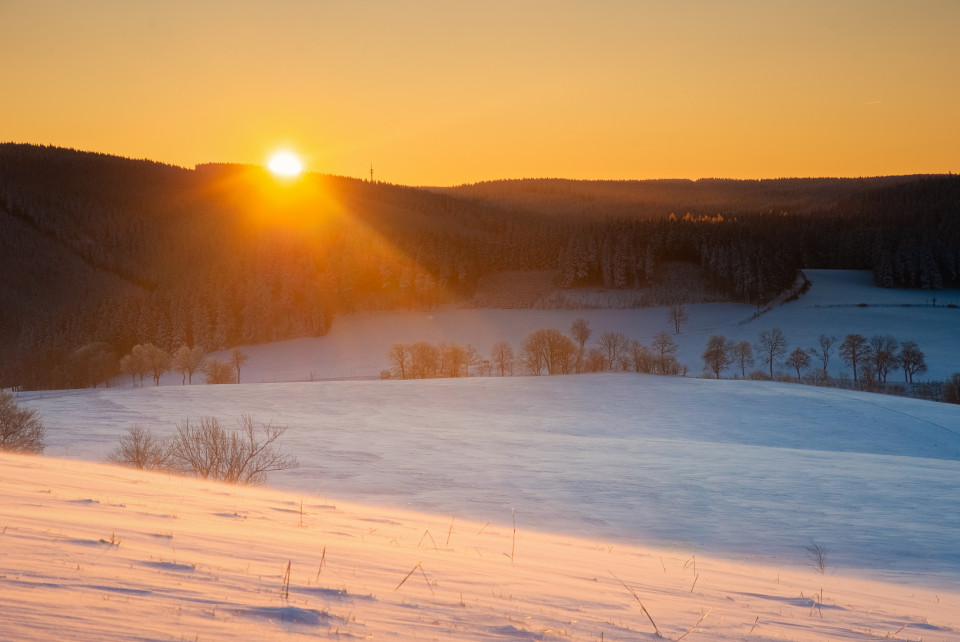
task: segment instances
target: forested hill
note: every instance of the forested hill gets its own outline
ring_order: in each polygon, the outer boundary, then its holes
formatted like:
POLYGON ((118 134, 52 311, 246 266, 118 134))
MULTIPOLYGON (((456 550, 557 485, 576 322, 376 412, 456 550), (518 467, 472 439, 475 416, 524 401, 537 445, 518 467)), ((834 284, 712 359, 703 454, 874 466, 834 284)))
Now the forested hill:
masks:
POLYGON ((280 182, 258 167, 216 164, 189 169, 60 148, 0 143, 0 386, 55 387, 90 385, 106 376, 115 360, 137 344, 149 342, 170 351, 183 344, 213 349, 325 333, 335 316, 362 310, 429 307, 449 302, 469 302, 480 278, 500 271, 552 271, 558 286, 599 285, 618 289, 656 284, 666 263, 686 262, 696 267, 710 287, 732 299, 761 304, 791 285, 802 267, 874 269, 882 286, 953 287, 960 283, 960 179, 953 176, 862 179, 794 179, 779 181, 504 181, 442 190, 419 189, 316 174, 280 182))
POLYGON ((694 180, 679 179, 600 181, 557 179, 522 179, 490 181, 447 188, 434 188, 437 192, 477 199, 504 207, 555 215, 637 218, 661 218, 672 213, 678 216, 724 216, 788 212, 795 215, 834 212, 847 200, 881 188, 916 182, 921 176, 893 176, 852 179, 828 178, 790 178, 763 180, 704 179, 694 180))

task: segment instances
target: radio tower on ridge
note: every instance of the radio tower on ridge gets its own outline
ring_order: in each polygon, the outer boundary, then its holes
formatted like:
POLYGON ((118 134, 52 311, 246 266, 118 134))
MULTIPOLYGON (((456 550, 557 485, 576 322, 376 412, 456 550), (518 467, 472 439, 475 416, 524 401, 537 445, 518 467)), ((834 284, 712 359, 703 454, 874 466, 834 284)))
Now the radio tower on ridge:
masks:
POLYGON ((371 162, 370 171, 370 182, 373 183, 373 166, 371 162))

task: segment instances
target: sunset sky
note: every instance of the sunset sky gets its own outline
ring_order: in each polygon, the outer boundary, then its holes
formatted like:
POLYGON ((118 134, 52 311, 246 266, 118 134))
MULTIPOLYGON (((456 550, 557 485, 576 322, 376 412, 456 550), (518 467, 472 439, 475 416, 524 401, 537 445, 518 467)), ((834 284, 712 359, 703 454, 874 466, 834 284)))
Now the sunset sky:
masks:
POLYGON ((705 1, 413 1, 409 2, 253 0, 133 2, 122 0, 0 0, 0 140, 66 146, 193 167, 204 162, 266 163, 271 152, 284 147, 300 155, 307 170, 366 178, 372 162, 377 180, 413 185, 449 185, 497 178, 550 177, 605 179, 813 176, 847 176, 960 172, 960 2, 955 0, 705 1))

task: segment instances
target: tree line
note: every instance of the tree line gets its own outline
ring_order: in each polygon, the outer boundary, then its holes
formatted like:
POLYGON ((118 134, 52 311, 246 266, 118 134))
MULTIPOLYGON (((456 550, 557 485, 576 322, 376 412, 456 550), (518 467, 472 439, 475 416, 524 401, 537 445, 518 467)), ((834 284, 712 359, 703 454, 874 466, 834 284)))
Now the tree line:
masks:
MULTIPOLYGON (((780 364, 795 371, 797 381, 803 381, 803 373, 816 363, 815 380, 828 379, 828 365, 835 353, 848 366, 852 368, 854 382, 885 383, 890 372, 902 369, 905 383, 913 383, 913 376, 927 371, 925 354, 913 340, 899 341, 891 335, 875 335, 868 338, 856 333, 848 334, 837 347, 837 337, 824 334, 819 335, 817 345, 809 348, 797 347, 788 353, 788 341, 781 328, 774 328, 761 331, 755 347, 760 364, 769 368, 767 379, 774 379, 774 366, 780 364)), ((748 341, 735 343, 720 335, 712 335, 702 355, 705 371, 712 372, 717 379, 729 367, 739 368, 741 377, 746 378, 746 368, 755 365, 754 350, 748 341)), ((759 372, 753 378, 760 378, 765 373, 759 372)))
POLYGON ((847 334, 841 342, 836 336, 820 334, 815 345, 807 348, 798 346, 790 350, 786 336, 780 327, 761 331, 756 345, 746 341, 734 342, 721 335, 710 336, 702 356, 704 372, 719 379, 724 372, 732 369, 736 377, 747 379, 791 381, 814 385, 858 389, 864 391, 913 396, 928 400, 960 404, 960 373, 954 373, 945 381, 915 381, 914 377, 927 371, 926 355, 917 343, 911 340, 900 341, 891 335, 875 335, 868 337, 855 333, 847 334), (827 367, 835 356, 852 369, 852 381, 846 376, 830 377, 827 367), (887 378, 902 371, 903 385, 887 378), (775 366, 782 366, 796 375, 774 370, 775 366), (768 369, 746 371, 757 364, 768 369))
POLYGON ((605 331, 599 334, 595 345, 586 345, 594 332, 587 321, 581 318, 573 321, 567 335, 554 328, 538 329, 527 335, 515 352, 509 342, 501 340, 494 343, 488 356, 481 355, 475 348, 445 341, 438 344, 422 341, 407 344, 393 343, 386 355, 389 368, 383 372, 384 378, 415 379, 446 377, 488 376, 511 376, 517 374, 534 376, 575 374, 616 370, 667 375, 685 375, 688 367, 676 361, 677 346, 670 334, 663 331, 656 334, 649 346, 618 332, 605 331))

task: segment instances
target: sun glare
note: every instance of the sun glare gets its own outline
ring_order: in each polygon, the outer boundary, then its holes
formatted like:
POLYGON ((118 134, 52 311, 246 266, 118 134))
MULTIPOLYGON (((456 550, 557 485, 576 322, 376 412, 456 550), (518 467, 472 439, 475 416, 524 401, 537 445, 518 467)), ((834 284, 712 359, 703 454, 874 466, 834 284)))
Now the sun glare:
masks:
POLYGON ((281 177, 290 178, 296 177, 304 170, 301 162, 297 156, 289 152, 284 151, 274 154, 270 159, 268 165, 270 171, 274 174, 281 177))

